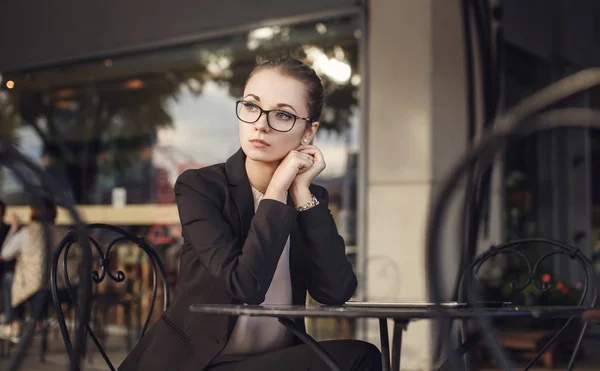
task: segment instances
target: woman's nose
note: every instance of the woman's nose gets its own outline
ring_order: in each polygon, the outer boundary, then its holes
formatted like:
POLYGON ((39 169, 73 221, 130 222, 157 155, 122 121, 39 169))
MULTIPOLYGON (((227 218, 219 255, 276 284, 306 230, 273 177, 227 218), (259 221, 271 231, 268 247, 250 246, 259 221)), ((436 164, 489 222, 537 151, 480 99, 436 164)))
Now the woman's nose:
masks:
POLYGON ((269 127, 267 119, 267 115, 266 113, 262 113, 258 120, 254 123, 254 126, 256 130, 266 131, 269 130, 269 127))

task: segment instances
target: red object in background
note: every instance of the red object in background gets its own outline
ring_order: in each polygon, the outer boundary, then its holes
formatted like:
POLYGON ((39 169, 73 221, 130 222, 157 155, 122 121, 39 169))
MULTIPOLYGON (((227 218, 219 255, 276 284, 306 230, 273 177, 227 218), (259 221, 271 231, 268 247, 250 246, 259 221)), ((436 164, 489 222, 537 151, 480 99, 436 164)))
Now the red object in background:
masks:
POLYGON ((164 168, 157 168, 157 171, 155 179, 156 185, 156 203, 161 204, 169 204, 175 202, 174 196, 174 192, 173 188, 170 183, 168 173, 164 168))
POLYGON ((180 174, 186 170, 191 169, 195 169, 202 168, 208 165, 196 162, 184 162, 177 165, 177 170, 179 174, 180 174))
MULTIPOLYGON (((161 204, 171 204, 175 202, 173 186, 170 182, 169 177, 169 172, 164 168, 158 167, 156 170, 155 182, 157 191, 156 192, 156 203, 161 204)), ((177 169, 178 175, 188 169, 195 169, 205 167, 206 165, 201 163, 193 162, 185 162, 177 165, 177 169)))
POLYGON ((542 283, 549 283, 551 280, 551 275, 547 273, 544 273, 542 276, 542 283))
POLYGON ((168 230, 168 226, 156 224, 151 227, 147 233, 146 239, 153 245, 166 245, 174 243, 174 238, 170 234, 168 230))

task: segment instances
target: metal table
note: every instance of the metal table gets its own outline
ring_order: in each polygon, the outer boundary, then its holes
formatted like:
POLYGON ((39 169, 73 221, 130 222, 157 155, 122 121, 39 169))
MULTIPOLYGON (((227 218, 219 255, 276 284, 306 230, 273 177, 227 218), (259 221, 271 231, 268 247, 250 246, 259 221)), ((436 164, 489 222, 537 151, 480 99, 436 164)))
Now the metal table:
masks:
POLYGON ((305 317, 334 318, 378 318, 380 322, 381 349, 384 370, 390 370, 387 320, 391 318, 394 322, 392 346, 391 369, 396 371, 400 369, 400 358, 402 342, 402 333, 409 321, 424 319, 435 319, 443 315, 453 319, 468 319, 483 315, 487 317, 571 318, 580 317, 587 309, 580 307, 558 306, 517 306, 495 305, 491 307, 475 308, 465 303, 446 303, 436 306, 432 303, 384 303, 350 302, 343 306, 266 305, 248 305, 196 304, 190 306, 190 311, 197 313, 236 316, 258 316, 275 317, 295 335, 318 354, 332 370, 340 370, 339 366, 313 338, 296 328, 291 318, 305 317))

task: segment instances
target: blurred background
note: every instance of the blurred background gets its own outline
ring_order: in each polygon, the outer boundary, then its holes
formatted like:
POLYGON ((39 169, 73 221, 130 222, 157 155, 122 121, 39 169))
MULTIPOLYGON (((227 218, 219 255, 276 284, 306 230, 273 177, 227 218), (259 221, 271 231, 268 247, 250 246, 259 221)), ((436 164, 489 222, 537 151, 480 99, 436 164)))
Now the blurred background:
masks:
MULTIPOLYGON (((0 136, 8 137, 19 149, 49 172, 75 202, 86 222, 116 224, 146 238, 158 251, 166 265, 173 294, 177 292, 178 256, 181 243, 180 228, 173 192, 173 182, 182 171, 224 161, 239 148, 234 105, 253 66, 272 56, 291 55, 307 61, 322 76, 327 96, 321 127, 315 142, 321 149, 329 165, 317 182, 330 190, 330 207, 360 280, 356 300, 427 300, 424 266, 424 231, 427 207, 439 181, 485 125, 490 104, 499 112, 546 85, 579 69, 600 65, 600 3, 596 0, 490 0, 489 29, 503 32, 489 48, 500 54, 500 85, 492 102, 486 101, 484 65, 476 65, 474 99, 469 100, 460 0, 350 0, 176 1, 142 0, 89 2, 63 1, 3 2, 0 6, 0 136), (469 103, 477 113, 475 127, 468 120, 469 103)), ((508 148, 491 175, 481 249, 503 240, 542 236, 578 245, 589 256, 600 254, 600 176, 593 171, 600 166, 600 131, 585 129, 559 129, 533 135, 508 148)), ((403 367, 423 370, 431 360, 431 325, 421 321, 410 326, 404 338, 403 367)), ((378 343, 377 322, 313 320, 308 330, 318 338, 355 337, 378 343)), ((8 204, 7 214, 16 213, 27 221, 29 214, 27 193, 6 169, 0 170, 0 198, 8 204)), ((147 263, 133 249, 121 248, 114 262, 142 282, 149 280, 147 263)), ((107 316, 106 326, 118 338, 126 327, 125 310, 116 304, 107 316)), ((459 263, 457 228, 448 228, 446 264, 451 272, 459 263)), ((600 90, 577 96, 568 106, 599 107, 600 90)), ((146 312, 142 286, 101 289, 140 294, 134 305, 146 312)), ((558 261, 548 268, 548 273, 576 276, 569 265, 558 261)), ((72 222, 62 209, 57 224, 67 226, 72 222)), ((476 56, 484 52, 475 46, 476 56)))

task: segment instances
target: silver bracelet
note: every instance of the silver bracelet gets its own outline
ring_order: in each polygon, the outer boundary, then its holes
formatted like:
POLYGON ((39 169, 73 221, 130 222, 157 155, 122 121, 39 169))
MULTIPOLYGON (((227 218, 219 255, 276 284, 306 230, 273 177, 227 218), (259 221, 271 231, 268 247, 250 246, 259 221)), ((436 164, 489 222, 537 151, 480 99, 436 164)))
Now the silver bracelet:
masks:
POLYGON ((297 207, 297 211, 301 212, 312 208, 320 204, 319 203, 319 202, 315 196, 311 194, 312 197, 310 201, 309 201, 305 204, 301 206, 297 207))

